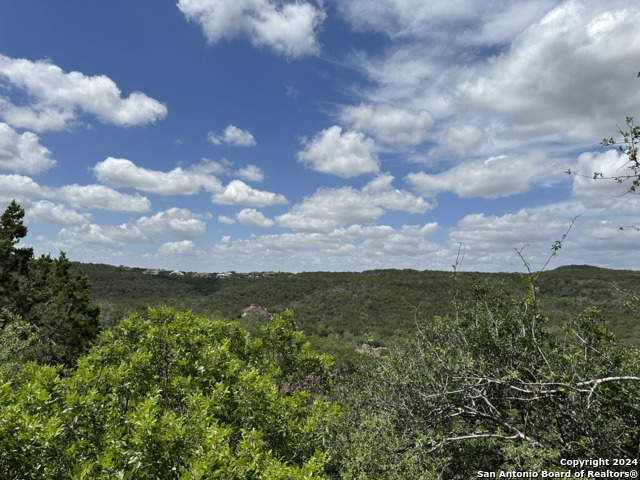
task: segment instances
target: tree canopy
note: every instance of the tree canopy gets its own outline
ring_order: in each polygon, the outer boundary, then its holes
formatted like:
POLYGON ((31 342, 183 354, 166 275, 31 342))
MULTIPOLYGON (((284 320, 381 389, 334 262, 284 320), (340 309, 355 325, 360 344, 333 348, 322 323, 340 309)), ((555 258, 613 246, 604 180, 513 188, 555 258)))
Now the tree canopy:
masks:
POLYGON ((91 352, 82 358, 71 376, 62 379, 54 367, 29 365, 16 389, 7 382, 0 386, 0 469, 8 478, 75 479, 88 478, 161 479, 321 479, 327 459, 325 443, 328 439, 328 422, 338 414, 337 407, 301 389, 291 386, 296 379, 314 375, 326 382, 330 365, 329 358, 310 353, 304 339, 295 329, 295 322, 290 312, 274 318, 259 338, 253 339, 233 321, 213 320, 164 307, 156 307, 143 316, 135 315, 124 320, 116 327, 102 334, 91 352))
POLYGON ((606 328, 598 311, 592 308, 567 321, 563 336, 552 335, 545 326, 545 320, 532 297, 513 300, 490 294, 488 288, 478 288, 475 299, 460 306, 455 315, 418 321, 414 335, 352 381, 344 390, 342 402, 344 413, 332 451, 341 479, 373 478, 386 479, 425 478, 466 479, 478 471, 565 471, 561 459, 610 458, 638 458, 640 436, 640 357, 638 350, 622 346, 606 328))
MULTIPOLYGON (((91 300, 87 278, 78 269, 72 274, 70 262, 62 251, 56 260, 49 255, 34 258, 32 248, 18 246, 20 241, 27 235, 27 228, 24 224, 24 210, 13 200, 0 219, 0 344, 22 343, 21 355, 45 363, 72 366, 81 354, 86 353, 99 332, 99 308, 91 300), (15 322, 24 322, 29 330, 27 345, 23 333, 14 338, 17 331, 23 331, 23 327, 7 328, 15 322)), ((5 362, 12 362, 8 357, 5 362)))

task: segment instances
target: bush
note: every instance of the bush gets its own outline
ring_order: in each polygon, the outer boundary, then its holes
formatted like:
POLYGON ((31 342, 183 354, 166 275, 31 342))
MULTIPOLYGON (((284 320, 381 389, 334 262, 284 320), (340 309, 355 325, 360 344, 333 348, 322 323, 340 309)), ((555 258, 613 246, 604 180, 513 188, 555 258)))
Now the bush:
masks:
POLYGON ((188 312, 179 313, 166 307, 151 308, 146 316, 132 316, 101 335, 96 346, 79 361, 77 371, 63 380, 55 369, 31 364, 24 370, 20 384, 14 389, 6 382, 0 389, 0 469, 10 478, 119 478, 142 479, 161 478, 320 479, 327 457, 323 450, 327 421, 337 414, 336 407, 301 389, 282 391, 282 380, 297 378, 307 366, 314 375, 328 375, 326 358, 311 355, 295 332, 293 319, 276 316, 261 339, 254 341, 235 323, 198 317, 188 312), (286 338, 279 357, 274 359, 269 329, 275 329, 286 338))

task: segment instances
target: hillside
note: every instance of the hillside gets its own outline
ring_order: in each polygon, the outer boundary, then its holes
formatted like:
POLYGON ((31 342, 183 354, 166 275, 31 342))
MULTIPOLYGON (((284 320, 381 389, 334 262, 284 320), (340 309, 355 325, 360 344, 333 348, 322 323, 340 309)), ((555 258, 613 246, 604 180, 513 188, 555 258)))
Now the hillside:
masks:
MULTIPOLYGON (((189 309, 199 314, 240 320, 244 327, 255 332, 264 320, 256 317, 239 319, 242 309, 253 304, 261 306, 271 313, 278 313, 287 308, 293 309, 298 323, 316 348, 347 356, 367 338, 377 345, 387 345, 397 337, 412 331, 415 317, 426 318, 451 313, 453 279, 452 272, 404 270, 376 270, 361 272, 330 272, 280 273, 274 276, 258 276, 247 278, 237 274, 229 278, 178 276, 163 272, 158 275, 143 274, 143 270, 92 264, 77 264, 90 279, 92 296, 103 308, 103 324, 110 325, 126 314, 141 311, 153 305, 168 305, 178 309, 189 309)), ((558 331, 566 315, 594 306, 602 309, 610 326, 624 343, 640 345, 640 322, 624 306, 625 298, 613 285, 636 290, 640 287, 640 272, 603 269, 589 266, 567 266, 543 273, 539 280, 542 306, 554 329, 558 331)), ((471 296, 474 284, 488 282, 497 293, 513 296, 524 291, 520 274, 463 272, 458 274, 454 284, 460 298, 471 296)))

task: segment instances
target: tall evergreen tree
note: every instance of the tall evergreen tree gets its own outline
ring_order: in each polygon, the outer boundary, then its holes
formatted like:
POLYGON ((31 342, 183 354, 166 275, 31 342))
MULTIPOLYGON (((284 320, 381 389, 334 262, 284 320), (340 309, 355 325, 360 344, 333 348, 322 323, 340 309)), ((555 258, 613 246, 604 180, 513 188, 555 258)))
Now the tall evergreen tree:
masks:
POLYGON ((71 274, 69 261, 62 251, 58 259, 53 259, 48 255, 34 258, 32 248, 20 248, 16 245, 27 235, 27 227, 23 224, 24 210, 14 200, 1 217, 0 238, 0 328, 18 318, 35 327, 39 341, 39 360, 44 363, 61 363, 71 367, 80 355, 86 352, 99 332, 99 308, 91 302, 87 278, 79 270, 71 274))
POLYGON ((0 308, 5 309, 10 309, 10 299, 15 296, 18 288, 18 275, 26 273, 28 262, 33 255, 33 250, 30 248, 17 248, 16 244, 27 235, 27 227, 23 225, 23 220, 25 213, 23 209, 13 200, 7 208, 0 218, 0 308))

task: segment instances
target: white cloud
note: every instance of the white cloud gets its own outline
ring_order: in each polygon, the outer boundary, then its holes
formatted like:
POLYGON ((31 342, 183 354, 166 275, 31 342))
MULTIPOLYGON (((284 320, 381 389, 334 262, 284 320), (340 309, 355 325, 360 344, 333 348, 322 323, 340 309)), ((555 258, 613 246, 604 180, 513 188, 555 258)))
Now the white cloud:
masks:
POLYGON ((242 179, 249 181, 259 182, 264 179, 264 174, 262 170, 258 167, 254 165, 247 165, 249 166, 236 170, 235 174, 242 179))
MULTIPOLYGON (((152 236, 158 234, 168 235, 189 240, 205 234, 206 225, 200 218, 209 218, 205 215, 198 215, 186 209, 172 208, 149 217, 143 216, 132 222, 125 223, 118 225, 105 225, 89 224, 88 219, 88 214, 79 214, 58 206, 61 219, 66 211, 72 213, 75 220, 74 224, 67 223, 69 227, 61 230, 57 238, 58 243, 76 248, 83 248, 89 245, 101 245, 111 248, 118 248, 128 244, 140 244, 153 243, 152 236)), ((55 212, 57 208, 52 208, 52 205, 41 205, 42 214, 46 214, 47 210, 55 212)), ((33 210, 37 211, 39 207, 35 205, 33 210)))
POLYGON ((224 224, 228 224, 228 225, 236 223, 236 220, 227 216, 223 215, 220 215, 218 218, 218 222, 224 224))
POLYGON ((39 143, 39 137, 35 134, 31 132, 25 132, 20 134, 5 123, 0 122, 0 169, 9 170, 15 172, 25 172, 31 174, 39 173, 53 166, 56 162, 50 157, 51 153, 48 149, 39 143))
POLYGON ((337 4, 354 28, 386 34, 392 41, 384 53, 360 51, 350 57, 351 64, 368 76, 369 86, 355 85, 353 93, 369 104, 382 103, 413 111, 426 108, 436 121, 432 129, 440 144, 429 152, 430 156, 471 155, 519 152, 550 140, 590 142, 615 133, 615 126, 640 109, 635 66, 627 59, 640 57, 640 31, 635 27, 640 19, 640 5, 623 0, 512 1, 492 0, 481 2, 467 0, 423 2, 419 0, 354 0, 337 4))
POLYGON ((224 0, 179 0, 177 6, 189 20, 195 20, 202 28, 204 34, 209 42, 215 43, 225 39, 232 39, 239 36, 247 36, 255 46, 267 46, 279 54, 294 57, 307 54, 317 54, 320 50, 315 34, 326 16, 324 12, 316 8, 311 4, 303 1, 289 2, 275 2, 271 0, 236 0, 232 2, 224 0))
POLYGON ((512 124, 515 131, 531 135, 553 135, 558 138, 578 141, 599 139, 627 114, 640 109, 640 99, 638 95, 623 93, 636 91, 635 74, 638 68, 627 60, 640 56, 640 32, 636 27, 640 18, 640 5, 618 1, 605 2, 567 0, 551 11, 541 20, 533 24, 514 40, 508 51, 490 60, 484 69, 475 70, 458 88, 457 99, 512 124))
POLYGON ((414 257, 441 249, 433 243, 425 242, 424 238, 435 234, 439 226, 436 222, 423 225, 403 225, 399 230, 385 225, 379 226, 370 226, 352 225, 343 231, 346 235, 355 239, 361 238, 365 239, 359 248, 367 251, 369 255, 398 257, 403 256, 414 257))
POLYGON ((288 213, 275 217, 278 224, 292 229, 299 232, 318 232, 327 233, 344 225, 354 223, 374 224, 378 218, 385 213, 383 209, 371 202, 364 202, 360 192, 350 187, 343 187, 338 189, 319 189, 310 197, 304 199, 302 203, 293 206, 288 213))
POLYGON ((207 140, 213 144, 218 146, 224 144, 236 146, 253 146, 257 143, 251 133, 247 130, 241 129, 233 125, 229 125, 225 129, 222 134, 218 135, 211 131, 208 133, 207 140))
POLYGON ((248 227, 269 228, 273 227, 276 223, 274 221, 266 217, 260 212, 255 209, 245 209, 237 213, 236 217, 239 223, 243 225, 248 227))
POLYGON ((400 190, 393 188, 392 184, 394 177, 388 173, 384 173, 373 179, 362 188, 361 193, 363 197, 363 201, 369 201, 388 209, 395 210, 404 211, 412 213, 423 213, 435 207, 435 205, 426 201, 421 197, 416 196, 404 190, 400 190))
POLYGON ((478 45, 508 41, 532 21, 541 17, 556 2, 549 0, 532 2, 528 0, 514 0, 507 2, 500 0, 488 0, 481 2, 473 0, 437 0, 426 2, 419 0, 350 0, 339 3, 340 10, 355 28, 363 30, 372 30, 386 35, 397 41, 405 39, 448 39, 450 43, 461 45, 478 45), (451 38, 451 31, 455 31, 455 38, 451 38), (497 27, 489 30, 486 25, 497 27))
POLYGON ((88 185, 82 186, 75 184, 58 188, 56 196, 64 200, 72 206, 76 208, 85 209, 102 209, 114 212, 125 213, 143 213, 151 209, 151 203, 147 198, 139 195, 130 195, 121 193, 102 185, 88 185))
POLYGON ((573 171, 582 174, 573 176, 572 196, 580 201, 584 207, 612 213, 632 213, 640 211, 640 196, 632 194, 626 195, 629 186, 628 182, 619 183, 614 180, 606 178, 594 180, 593 175, 597 172, 602 173, 604 177, 614 177, 631 173, 625 166, 628 161, 628 157, 620 154, 614 150, 609 150, 604 152, 587 152, 580 155, 572 168, 573 171))
POLYGON ((222 192, 213 194, 211 198, 212 202, 215 203, 230 205, 241 205, 249 207, 264 207, 279 204, 284 204, 288 203, 286 199, 283 195, 254 189, 243 182, 239 180, 233 180, 226 186, 222 192))
POLYGON ((36 202, 25 208, 26 218, 33 221, 63 225, 68 226, 89 224, 92 216, 88 213, 79 213, 63 205, 53 203, 49 201, 44 200, 36 202))
POLYGON ((175 256, 200 257, 206 253, 195 245, 192 241, 188 240, 177 242, 169 242, 165 243, 158 249, 157 254, 162 257, 171 256, 175 256))
POLYGON ((234 240, 227 237, 211 248, 211 257, 220 268, 229 268, 246 265, 248 269, 275 269, 296 271, 303 265, 316 270, 360 270, 364 268, 420 268, 425 258, 429 258, 429 266, 440 265, 444 268, 450 265, 449 250, 427 240, 437 229, 436 223, 425 225, 405 225, 398 229, 385 225, 375 226, 352 225, 347 228, 339 228, 327 233, 300 233, 269 235, 253 235, 249 238, 234 240))
POLYGON ((8 97, 0 97, 0 117, 13 126, 39 131, 52 130, 61 130, 73 124, 82 113, 95 115, 100 122, 124 126, 144 125, 164 118, 168 113, 165 105, 139 92, 134 92, 124 99, 114 81, 104 75, 88 77, 79 72, 64 72, 61 68, 46 61, 32 61, 25 59, 13 59, 0 54, 0 84, 11 89, 18 89, 25 93, 29 102, 25 105, 14 105, 8 97))
POLYGON ((349 187, 344 187, 333 189, 323 188, 319 189, 310 197, 304 199, 302 203, 293 206, 288 213, 275 217, 278 224, 292 229, 299 232, 319 232, 326 233, 348 224, 374 224, 385 212, 385 208, 406 211, 413 213, 423 213, 434 206, 419 197, 415 196, 405 191, 393 189, 391 185, 393 178, 390 174, 383 174, 370 182, 360 190, 349 187))
POLYGON ((434 122, 430 114, 425 109, 416 112, 383 104, 377 105, 361 104, 357 106, 349 106, 344 108, 339 117, 340 121, 346 124, 351 129, 364 132, 375 137, 380 142, 389 144, 412 145, 420 144, 429 138, 429 131, 434 122))
POLYGON ((516 250, 524 248, 523 253, 525 260, 531 264, 531 270, 540 269, 553 252, 549 249, 553 242, 560 239, 569 226, 569 222, 545 213, 529 213, 525 209, 513 214, 507 214, 500 216, 477 214, 470 214, 461 219, 456 227, 450 233, 450 239, 452 246, 462 244, 465 252, 465 260, 474 265, 480 265, 484 271, 524 270, 523 261, 517 257, 516 250))
POLYGON ((129 160, 109 157, 105 160, 97 163, 93 169, 94 174, 100 182, 116 187, 132 187, 142 191, 166 195, 192 195, 198 193, 202 187, 209 192, 221 191, 222 187, 221 182, 209 172, 220 170, 220 164, 205 161, 186 170, 178 167, 168 172, 152 170, 137 166, 129 160))
POLYGON ((298 160, 307 167, 320 172, 337 175, 343 178, 347 178, 369 173, 377 173, 379 169, 379 164, 376 152, 377 148, 373 139, 365 137, 364 133, 349 131, 342 133, 342 128, 338 126, 333 126, 322 131, 312 140, 306 144, 304 150, 298 153, 298 160))
POLYGON ((14 174, 8 175, 0 175, 0 201, 5 202, 15 199, 20 203, 36 198, 45 198, 54 196, 54 191, 47 187, 41 186, 30 177, 14 174))
POLYGON ((427 197, 435 197, 439 192, 451 191, 465 198, 477 197, 496 198, 527 192, 536 180, 562 174, 562 170, 557 168, 540 152, 526 157, 518 157, 514 158, 504 155, 493 157, 483 161, 479 160, 465 162, 439 174, 429 174, 422 172, 408 174, 406 180, 420 194, 427 197))
POLYGON ((530 214, 524 209, 514 214, 506 214, 502 216, 475 214, 467 215, 460 220, 456 228, 451 234, 451 239, 456 243, 462 243, 474 250, 497 252, 513 252, 513 248, 520 248, 524 245, 545 242, 551 244, 555 236, 561 236, 562 222, 552 220, 549 216, 540 213, 530 214))
POLYGON ((173 207, 165 211, 161 211, 150 217, 142 216, 136 222, 136 226, 142 231, 148 234, 164 234, 180 238, 191 239, 198 237, 204 234, 206 230, 206 226, 205 222, 201 220, 202 215, 195 214, 187 209, 173 207))
POLYGON ((446 130, 439 140, 438 146, 430 151, 433 156, 447 155, 466 156, 476 154, 484 139, 484 133, 478 128, 472 125, 454 124, 448 126, 446 130))
POLYGON ((67 247, 82 248, 88 245, 103 245, 112 248, 119 248, 126 244, 139 244, 152 243, 151 238, 136 226, 131 224, 124 224, 116 226, 109 225, 104 226, 93 224, 87 224, 62 229, 58 235, 57 242, 67 247))

